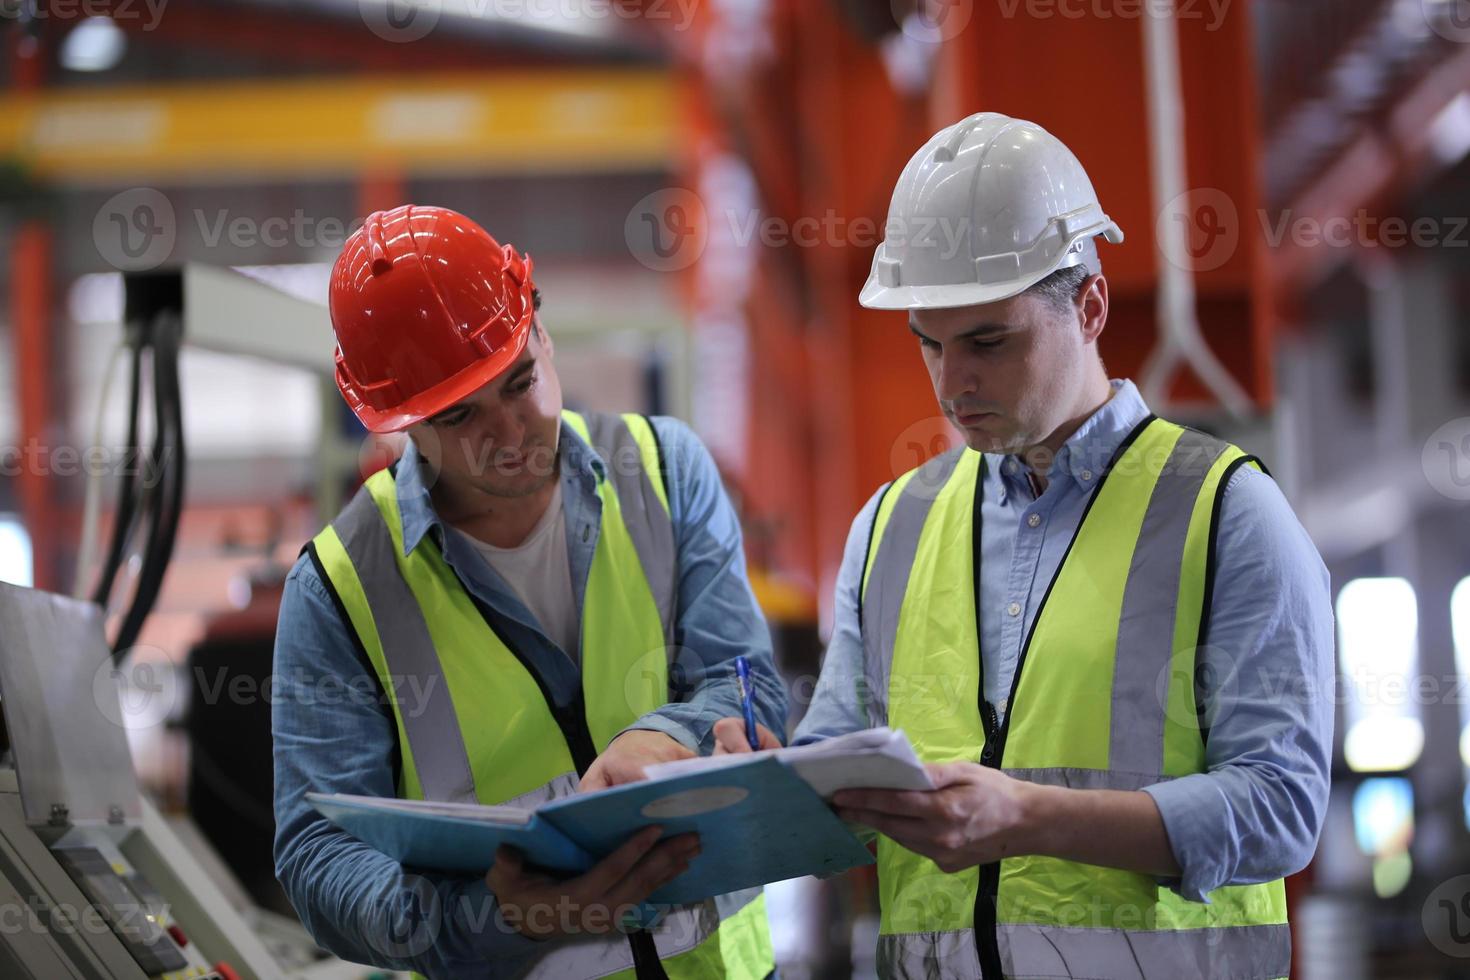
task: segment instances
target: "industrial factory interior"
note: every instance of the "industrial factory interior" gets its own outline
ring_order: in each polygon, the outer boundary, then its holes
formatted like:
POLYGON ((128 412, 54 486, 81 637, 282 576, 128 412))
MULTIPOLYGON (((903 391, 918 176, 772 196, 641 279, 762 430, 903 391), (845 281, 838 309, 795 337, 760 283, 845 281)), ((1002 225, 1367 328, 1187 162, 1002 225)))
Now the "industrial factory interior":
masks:
POLYGON ((0 0, 0 980, 384 980, 397 977, 865 980, 1040 978, 1390 980, 1470 978, 1470 0, 0 0))

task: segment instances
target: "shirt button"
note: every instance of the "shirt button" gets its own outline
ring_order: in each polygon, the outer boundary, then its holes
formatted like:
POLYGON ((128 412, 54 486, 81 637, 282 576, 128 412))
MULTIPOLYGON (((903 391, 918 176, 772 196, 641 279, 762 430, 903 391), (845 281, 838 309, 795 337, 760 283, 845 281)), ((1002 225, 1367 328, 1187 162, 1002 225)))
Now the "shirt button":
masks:
POLYGON ((1090 481, 1093 477, 1092 471, 1088 469, 1081 470, 1080 476, 1083 481, 1090 481))
POLYGON ((1027 519, 1027 524, 1033 528, 1038 527, 1041 522, 1039 514, 1032 513, 1027 519))
POLYGON ((1012 601, 1007 608, 1008 614, 1013 617, 1018 616, 1021 611, 1021 607, 1019 603, 1012 601))

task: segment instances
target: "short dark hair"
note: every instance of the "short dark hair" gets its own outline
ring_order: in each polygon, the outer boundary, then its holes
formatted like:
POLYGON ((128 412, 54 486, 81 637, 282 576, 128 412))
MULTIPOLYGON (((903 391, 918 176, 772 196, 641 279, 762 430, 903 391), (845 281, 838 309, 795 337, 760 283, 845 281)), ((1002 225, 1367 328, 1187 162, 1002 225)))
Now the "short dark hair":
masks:
POLYGON ((533 286, 532 293, 533 307, 533 311, 539 311, 541 304, 541 296, 539 289, 533 286))
POLYGON ((1093 273, 1084 265, 1076 265, 1058 270, 1027 289, 1026 293, 1044 300, 1060 310, 1070 309, 1082 285, 1093 273))

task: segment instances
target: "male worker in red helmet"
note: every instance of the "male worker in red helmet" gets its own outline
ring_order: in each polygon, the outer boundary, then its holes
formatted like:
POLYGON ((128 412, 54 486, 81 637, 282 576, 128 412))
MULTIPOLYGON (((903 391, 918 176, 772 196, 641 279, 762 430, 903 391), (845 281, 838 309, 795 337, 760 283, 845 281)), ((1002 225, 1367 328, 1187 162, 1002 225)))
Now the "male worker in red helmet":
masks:
POLYGON ((769 635, 745 577, 739 527, 707 453, 688 429, 671 419, 564 412, 550 337, 540 322, 531 261, 453 210, 411 206, 373 214, 347 242, 329 281, 338 386, 357 417, 372 432, 406 431, 410 437, 396 465, 372 475, 342 513, 309 544, 287 580, 276 646, 275 751, 278 878, 318 943, 344 958, 436 976, 764 978, 774 967, 761 892, 756 889, 674 909, 653 929, 621 932, 620 914, 686 869, 700 845, 690 834, 659 842, 657 829, 641 833, 580 878, 555 880, 526 868, 514 850, 486 856, 487 876, 407 875, 396 862, 327 823, 303 798, 308 791, 527 806, 583 788, 602 788, 642 778, 642 766, 711 750, 713 722, 740 705, 730 664, 744 654, 755 667, 763 721, 780 732, 786 699, 770 658, 769 635))
MULTIPOLYGON (((1123 241, 1074 153, 1036 123, 982 112, 939 131, 911 157, 893 193, 886 233, 858 300, 866 307, 903 312, 941 408, 965 442, 878 489, 854 521, 837 581, 834 630, 813 702, 792 742, 799 744, 878 724, 904 729, 937 786, 935 793, 852 790, 835 796, 841 816, 879 831, 879 975, 894 978, 1284 978, 1292 962, 1283 878, 1311 860, 1328 798, 1333 716, 1334 637, 1327 569, 1278 488, 1253 457, 1217 438, 1154 417, 1131 381, 1108 378, 1098 349, 1110 306, 1098 245, 1123 241)), ((743 751, 743 724, 736 717, 719 723, 722 748, 743 751)))

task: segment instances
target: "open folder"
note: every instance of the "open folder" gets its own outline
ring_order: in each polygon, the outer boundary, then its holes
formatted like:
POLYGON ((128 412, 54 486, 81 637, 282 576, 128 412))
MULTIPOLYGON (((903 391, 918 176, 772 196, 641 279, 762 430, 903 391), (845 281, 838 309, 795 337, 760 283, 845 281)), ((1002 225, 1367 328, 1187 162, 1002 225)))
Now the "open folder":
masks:
POLYGON ((585 871, 642 828, 658 824, 667 836, 698 832, 703 847, 686 872, 650 896, 652 903, 684 903, 802 875, 830 875, 874 861, 870 853, 823 800, 837 789, 859 786, 900 789, 933 788, 902 733, 855 732, 848 750, 833 744, 725 757, 709 757, 649 768, 650 779, 601 791, 564 797, 531 809, 401 800, 309 792, 307 799, 334 824, 413 869, 481 875, 491 866, 496 848, 503 843, 520 849, 531 863, 551 871, 573 874, 585 871), (685 766, 685 771, 658 773, 672 766, 685 766))

